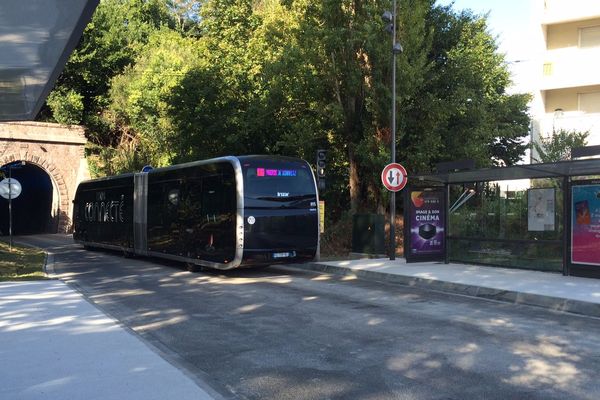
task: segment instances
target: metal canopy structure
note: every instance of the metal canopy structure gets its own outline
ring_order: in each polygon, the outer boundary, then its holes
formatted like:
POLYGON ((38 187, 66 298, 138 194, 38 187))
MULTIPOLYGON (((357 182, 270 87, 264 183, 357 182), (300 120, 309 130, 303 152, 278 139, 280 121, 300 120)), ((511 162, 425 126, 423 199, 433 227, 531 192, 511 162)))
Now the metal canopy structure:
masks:
POLYGON ((80 38, 100 0, 0 0, 0 121, 33 120, 39 112, 55 82, 80 38))
POLYGON ((420 181, 426 181, 431 183, 450 184, 455 184, 475 182, 494 181, 524 179, 547 178, 562 178, 567 177, 596 175, 600 174, 600 159, 585 159, 581 160, 574 160, 551 163, 546 163, 522 165, 518 165, 507 167, 487 168, 452 172, 424 174, 418 174, 407 177, 414 184, 420 181))
MULTIPOLYGON (((561 269, 563 274, 594 277, 600 278, 600 253, 591 253, 587 250, 600 248, 600 239, 597 234, 600 191, 600 157, 557 162, 421 174, 409 175, 409 188, 405 193, 405 252, 408 261, 436 260, 448 263, 451 257, 454 261, 510 267, 549 270, 561 269), (553 178, 558 181, 558 185, 549 184, 535 187, 530 184, 525 197, 506 197, 489 208, 483 206, 483 201, 467 214, 459 215, 453 221, 462 228, 452 231, 450 214, 455 213, 454 205, 463 203, 478 192, 483 194, 477 183, 532 179, 553 178), (455 202, 450 203, 451 185, 468 185, 455 202), (530 229, 530 219, 533 224, 543 218, 543 230, 537 225, 530 229), (473 226, 491 228, 487 232, 473 226), (536 207, 540 204, 544 205, 540 212, 536 207), (548 191, 543 197, 540 191, 548 191)), ((596 148, 584 148, 578 154, 597 155, 596 148)), ((463 163, 449 163, 461 169, 463 163)))

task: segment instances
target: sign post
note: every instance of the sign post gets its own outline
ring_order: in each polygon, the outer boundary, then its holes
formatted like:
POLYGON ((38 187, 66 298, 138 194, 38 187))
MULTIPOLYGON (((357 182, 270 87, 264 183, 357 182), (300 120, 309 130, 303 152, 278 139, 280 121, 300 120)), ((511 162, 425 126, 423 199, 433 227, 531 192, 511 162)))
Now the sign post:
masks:
POLYGON ((395 254, 396 250, 395 241, 395 193, 401 190, 406 186, 407 180, 407 173, 405 168, 400 164, 393 162, 387 165, 386 165, 381 174, 381 179, 384 186, 388 190, 392 192, 391 194, 393 198, 390 205, 390 260, 395 260, 395 254))
POLYGON ((0 184, 0 195, 6 199, 8 199, 9 213, 9 251, 13 252, 12 251, 13 240, 12 235, 12 199, 17 198, 20 194, 22 189, 21 185, 17 180, 12 178, 12 170, 20 168, 26 163, 23 161, 17 161, 6 165, 1 169, 4 170, 8 169, 8 179, 4 179, 0 184))
MULTIPOLYGON (((8 199, 9 223, 9 251, 12 251, 12 246, 13 242, 12 237, 12 200, 18 197, 22 190, 21 184, 17 180, 10 177, 5 179, 0 182, 0 195, 6 199, 8 199)), ((12 167, 9 170, 9 176, 11 175, 12 167)))

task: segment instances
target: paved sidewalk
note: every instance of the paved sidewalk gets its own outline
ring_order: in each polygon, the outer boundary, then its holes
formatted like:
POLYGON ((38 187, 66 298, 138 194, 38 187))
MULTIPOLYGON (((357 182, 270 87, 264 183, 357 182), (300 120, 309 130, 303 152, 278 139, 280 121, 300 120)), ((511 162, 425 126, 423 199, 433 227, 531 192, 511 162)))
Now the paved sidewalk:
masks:
POLYGON ((365 279, 392 282, 436 290, 520 304, 533 305, 550 309, 596 317, 600 317, 600 279, 583 278, 567 276, 555 273, 460 264, 446 264, 437 262, 407 263, 402 257, 393 261, 387 259, 367 259, 343 261, 330 261, 307 264, 299 267, 336 274, 352 274, 365 279))
POLYGON ((89 303, 78 293, 62 282, 55 280, 28 282, 0 282, 0 399, 22 400, 111 399, 144 400, 187 399, 202 400, 222 397, 214 394, 210 395, 191 378, 162 358, 138 338, 89 303))

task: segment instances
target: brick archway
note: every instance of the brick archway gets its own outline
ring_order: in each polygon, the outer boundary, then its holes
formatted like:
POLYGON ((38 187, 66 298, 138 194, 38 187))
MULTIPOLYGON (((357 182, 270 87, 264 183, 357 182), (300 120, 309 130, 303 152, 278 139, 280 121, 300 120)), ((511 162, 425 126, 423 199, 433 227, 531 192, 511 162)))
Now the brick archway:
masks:
POLYGON ((58 232, 68 232, 70 228, 70 217, 68 211, 71 200, 64 178, 60 174, 57 167, 47 160, 40 160, 39 157, 27 154, 23 157, 17 157, 13 155, 6 156, 0 159, 0 166, 15 161, 23 161, 35 165, 47 173, 50 177, 54 189, 58 194, 58 200, 53 208, 53 215, 57 218, 58 228, 57 226, 58 232))
POLYGON ((0 123, 0 166, 13 161, 21 160, 34 165, 46 172, 50 177, 54 191, 58 196, 57 202, 53 206, 53 217, 56 221, 57 231, 61 233, 70 232, 72 215, 71 202, 77 186, 80 181, 89 178, 89 173, 84 156, 84 146, 86 142, 82 128, 78 126, 66 126, 55 124, 28 122, 20 123, 0 123))

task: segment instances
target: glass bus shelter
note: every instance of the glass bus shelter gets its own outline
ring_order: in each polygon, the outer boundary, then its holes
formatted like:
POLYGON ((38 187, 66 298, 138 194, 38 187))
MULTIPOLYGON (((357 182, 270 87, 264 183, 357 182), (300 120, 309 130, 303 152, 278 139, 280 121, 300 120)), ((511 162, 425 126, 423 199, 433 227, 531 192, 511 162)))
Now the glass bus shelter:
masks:
POLYGON ((534 164, 410 176, 404 195, 405 246, 404 253, 408 262, 431 260, 468 263, 559 272, 568 275, 600 277, 600 158, 540 164, 534 164))

